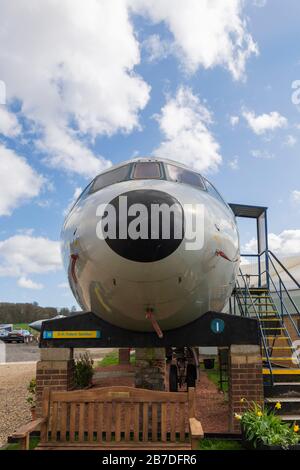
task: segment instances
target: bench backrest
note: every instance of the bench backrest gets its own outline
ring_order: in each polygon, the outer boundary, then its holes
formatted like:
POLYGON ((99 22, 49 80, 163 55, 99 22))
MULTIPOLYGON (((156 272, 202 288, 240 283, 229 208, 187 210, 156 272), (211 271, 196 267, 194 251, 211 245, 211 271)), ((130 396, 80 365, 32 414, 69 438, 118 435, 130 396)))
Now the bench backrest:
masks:
POLYGON ((114 443, 127 442, 155 442, 159 441, 184 442, 188 439, 188 418, 195 416, 195 388, 190 388, 188 392, 164 392, 139 389, 128 387, 107 387, 76 391, 56 391, 48 389, 44 389, 42 408, 43 416, 48 417, 47 423, 41 429, 41 442, 99 443, 106 442, 114 443))

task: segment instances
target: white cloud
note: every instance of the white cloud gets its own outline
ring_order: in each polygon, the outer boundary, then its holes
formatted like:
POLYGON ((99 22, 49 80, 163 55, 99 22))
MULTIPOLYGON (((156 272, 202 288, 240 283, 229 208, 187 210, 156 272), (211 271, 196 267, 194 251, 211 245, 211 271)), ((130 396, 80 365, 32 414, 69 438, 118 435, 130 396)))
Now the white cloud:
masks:
POLYGON ((296 145, 297 141, 297 139, 292 135, 288 135, 284 143, 287 147, 294 147, 296 145))
MULTIPOLYGON (((285 230, 278 235, 271 233, 269 234, 268 239, 269 249, 275 253, 282 256, 286 256, 291 255, 300 254, 300 232, 299 228, 294 230, 285 230)), ((255 238, 254 238, 244 245, 243 252, 246 253, 257 253, 257 242, 255 238)))
POLYGON ((108 1, 89 0, 85 2, 78 0, 42 0, 33 0, 29 3, 19 0, 12 2, 0 0, 1 22, 6 25, 0 31, 0 44, 6 45, 0 49, 0 60, 3 80, 9 85, 7 89, 8 99, 18 98, 22 105, 22 115, 26 117, 40 136, 39 145, 44 150, 47 160, 52 166, 88 176, 99 172, 111 164, 102 157, 94 154, 90 149, 96 135, 111 135, 118 131, 129 132, 139 127, 139 113, 145 106, 149 98, 150 86, 133 71, 140 61, 139 45, 129 19, 127 2, 122 0, 108 1))
POLYGON ((239 161, 238 157, 234 157, 233 159, 228 162, 229 167, 233 170, 235 170, 235 171, 239 169, 239 161))
POLYGON ((75 132, 61 129, 51 125, 46 130, 43 139, 37 142, 37 147, 46 154, 45 160, 50 166, 60 168, 70 172, 74 172, 82 175, 88 178, 92 178, 109 167, 112 163, 100 156, 96 158, 92 151, 75 137, 73 138, 75 132))
POLYGON ((300 205, 300 190, 293 190, 291 194, 292 201, 296 203, 299 203, 300 205))
POLYGON ((0 105, 0 134, 4 135, 6 137, 15 137, 19 135, 21 131, 21 128, 18 122, 18 120, 15 114, 11 113, 4 105, 0 105))
POLYGON ((251 151, 251 155, 256 158, 266 159, 270 159, 274 158, 274 155, 265 150, 255 149, 251 151))
POLYGON ((245 17, 242 10, 244 1, 240 0, 218 0, 213 2, 209 0, 171 0, 127 0, 134 12, 143 15, 148 16, 153 23, 157 24, 164 22, 174 37, 172 49, 187 71, 193 73, 201 66, 207 69, 219 65, 223 66, 229 70, 236 80, 243 76, 247 59, 253 54, 257 54, 257 47, 248 31, 245 17))
POLYGON ((18 285, 23 288, 30 289, 39 290, 44 288, 43 284, 39 283, 37 283, 28 278, 24 276, 22 276, 18 281, 18 285))
POLYGON ((223 160, 219 152, 219 145, 215 140, 208 128, 209 124, 212 122, 211 115, 207 108, 201 103, 199 98, 188 88, 180 87, 175 97, 168 99, 160 114, 156 118, 159 123, 160 128, 166 139, 152 153, 157 156, 169 158, 177 160, 190 166, 199 171, 212 170, 216 170, 223 160))
POLYGON ((60 246, 59 242, 42 237, 36 237, 28 235, 15 235, 0 242, 0 276, 25 277, 29 274, 47 273, 48 272, 57 270, 61 268, 61 263, 60 246))
POLYGON ((233 128, 235 126, 239 123, 239 116, 230 116, 230 122, 233 128))
POLYGON ((147 39, 143 41, 143 46, 147 53, 147 57, 150 62, 153 62, 167 57, 172 51, 172 46, 169 41, 165 40, 162 40, 158 34, 152 34, 154 35, 150 35, 147 39))
POLYGON ((0 195, 0 215, 10 215, 13 209, 21 205, 29 199, 39 195, 43 185, 47 181, 32 168, 28 164, 25 159, 16 154, 13 150, 8 149, 0 144, 0 186, 1 190, 0 195))
POLYGON ((263 134, 268 131, 272 131, 279 128, 285 127, 287 124, 287 119, 276 111, 272 112, 268 114, 266 113, 256 116, 254 112, 250 111, 243 111, 243 115, 247 122, 249 126, 255 134, 259 135, 263 134))

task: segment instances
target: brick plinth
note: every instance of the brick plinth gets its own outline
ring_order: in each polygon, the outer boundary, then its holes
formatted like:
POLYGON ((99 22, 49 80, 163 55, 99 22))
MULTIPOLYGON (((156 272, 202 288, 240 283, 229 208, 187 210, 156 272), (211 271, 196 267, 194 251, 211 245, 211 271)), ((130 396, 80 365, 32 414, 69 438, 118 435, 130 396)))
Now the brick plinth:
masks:
POLYGON ((37 362, 36 371, 36 408, 37 416, 39 416, 41 411, 41 402, 43 391, 45 387, 50 387, 55 390, 71 390, 74 386, 74 375, 75 365, 73 357, 73 350, 69 349, 58 349, 41 349, 41 360, 37 362))
POLYGON ((166 363, 165 356, 165 348, 136 348, 136 361, 135 384, 136 388, 143 388, 153 390, 165 390, 166 363))
POLYGON ((126 365, 130 364, 130 349, 128 348, 123 348, 119 349, 118 358, 119 356, 119 364, 122 365, 126 365))
POLYGON ((247 402, 242 403, 240 399, 244 398, 249 402, 254 401, 263 405, 264 398, 263 389, 262 358, 259 346, 251 345, 232 345, 230 349, 229 360, 229 406, 230 432, 240 433, 240 422, 234 417, 235 413, 240 414, 248 408, 247 402))

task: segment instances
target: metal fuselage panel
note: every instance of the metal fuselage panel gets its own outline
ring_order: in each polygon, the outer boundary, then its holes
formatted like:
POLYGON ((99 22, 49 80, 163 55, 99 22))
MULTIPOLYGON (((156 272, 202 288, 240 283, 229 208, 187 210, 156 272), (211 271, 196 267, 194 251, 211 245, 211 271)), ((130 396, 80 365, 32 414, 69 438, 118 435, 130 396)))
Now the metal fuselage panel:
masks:
POLYGON ((222 311, 230 296, 235 283, 239 262, 239 238, 235 218, 232 212, 226 205, 203 190, 183 184, 162 180, 129 180, 106 187, 78 202, 67 217, 62 232, 62 253, 71 288, 78 302, 84 310, 92 311, 111 324, 125 328, 140 331, 151 331, 153 327, 145 315, 147 309, 152 309, 162 330, 177 328, 189 323, 209 311, 222 311), (204 240, 202 248, 197 250, 187 250, 185 237, 176 250, 168 256, 157 261, 145 263, 124 258, 111 249, 106 241, 97 237, 96 228, 100 218, 96 215, 97 207, 101 204, 106 204, 121 194, 142 189, 162 191, 173 197, 184 207, 185 204, 202 204, 204 208, 204 218, 203 222, 204 240), (71 255, 76 255, 76 280, 72 274, 71 255), (231 261, 216 255, 217 250, 224 252, 231 261))

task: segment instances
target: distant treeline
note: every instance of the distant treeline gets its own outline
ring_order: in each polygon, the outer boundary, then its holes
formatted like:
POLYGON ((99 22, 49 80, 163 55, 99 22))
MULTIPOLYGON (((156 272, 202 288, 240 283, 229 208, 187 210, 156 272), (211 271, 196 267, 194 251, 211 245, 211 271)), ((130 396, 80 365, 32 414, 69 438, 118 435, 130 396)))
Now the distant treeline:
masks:
POLYGON ((28 303, 0 303, 0 323, 29 323, 37 320, 51 318, 59 314, 65 315, 67 316, 70 312, 70 310, 66 308, 60 309, 59 312, 56 308, 50 307, 42 307, 35 303, 32 304, 28 303))

